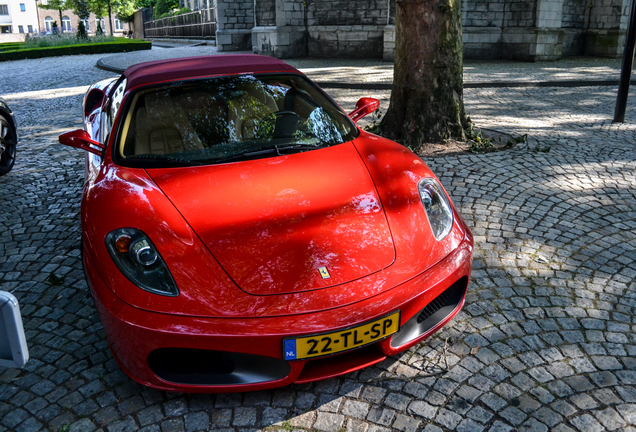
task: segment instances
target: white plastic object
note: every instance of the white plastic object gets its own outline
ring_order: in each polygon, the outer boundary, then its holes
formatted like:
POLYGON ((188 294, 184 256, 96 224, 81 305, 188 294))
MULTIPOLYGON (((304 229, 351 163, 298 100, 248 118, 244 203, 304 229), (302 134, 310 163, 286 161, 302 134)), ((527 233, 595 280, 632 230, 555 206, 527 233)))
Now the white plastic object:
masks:
POLYGON ((4 291, 0 291, 0 366, 14 368, 20 368, 24 366, 29 358, 28 348, 26 342, 18 301, 12 294, 4 291))

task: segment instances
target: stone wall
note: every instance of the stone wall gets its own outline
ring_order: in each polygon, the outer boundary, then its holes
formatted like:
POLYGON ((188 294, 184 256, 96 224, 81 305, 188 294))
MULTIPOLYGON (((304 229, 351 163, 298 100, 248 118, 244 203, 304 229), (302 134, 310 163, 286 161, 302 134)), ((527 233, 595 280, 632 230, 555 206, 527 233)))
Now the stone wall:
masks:
POLYGON ((276 0, 258 0, 255 4, 255 12, 256 26, 276 26, 276 0))
POLYGON ((383 42, 384 27, 389 23, 389 7, 390 3, 386 0, 315 0, 307 3, 308 55, 313 56, 366 57, 381 57, 383 53, 383 42))
POLYGON ((585 26, 585 22, 586 2, 582 0, 564 0, 561 27, 564 28, 570 28, 583 29, 585 26))
POLYGON ((500 57, 502 28, 504 17, 505 0, 462 0, 462 7, 463 38, 464 48, 464 56, 467 58, 474 58, 491 59, 500 57))
MULTIPOLYGON (((392 61, 395 48, 395 0, 218 0, 218 21, 217 46, 222 50, 251 48, 255 52, 283 58, 303 56, 348 57, 377 57, 392 61)), ((595 0, 590 8, 590 0, 462 0, 464 54, 465 58, 494 59, 501 58, 534 61, 557 59, 564 55, 580 55, 585 54, 616 57, 621 55, 631 0, 595 0)))
POLYGON ((466 27, 502 27, 504 16, 504 10, 505 0, 462 0, 462 24, 466 27))
POLYGON ((224 10, 224 14, 219 16, 217 25, 225 30, 238 29, 250 29, 254 27, 254 0, 233 0, 228 2, 218 2, 217 7, 220 8, 222 3, 224 10), (221 17, 225 18, 221 23, 221 17))
POLYGON ((386 0, 316 0, 307 2, 308 26, 340 26, 363 25, 376 25, 383 26, 387 25, 389 4, 386 0))
POLYGON ((216 42, 218 51, 247 50, 251 48, 251 34, 254 27, 254 0, 217 0, 217 23, 216 42))
POLYGON ((561 27, 564 31, 563 56, 579 55, 584 52, 586 20, 586 11, 589 7, 585 8, 587 3, 583 0, 564 0, 561 27))
POLYGON ((519 0, 505 0, 504 21, 504 27, 532 27, 535 25, 535 21, 537 2, 535 1, 519 0))
POLYGON ((357 57, 366 58, 381 57, 383 53, 383 46, 384 26, 376 25, 316 25, 308 27, 308 52, 310 56, 327 57, 357 57))
POLYGON ((622 55, 625 39, 631 1, 629 0, 596 0, 590 10, 588 28, 585 34, 585 54, 589 55, 609 57, 618 57, 622 55))

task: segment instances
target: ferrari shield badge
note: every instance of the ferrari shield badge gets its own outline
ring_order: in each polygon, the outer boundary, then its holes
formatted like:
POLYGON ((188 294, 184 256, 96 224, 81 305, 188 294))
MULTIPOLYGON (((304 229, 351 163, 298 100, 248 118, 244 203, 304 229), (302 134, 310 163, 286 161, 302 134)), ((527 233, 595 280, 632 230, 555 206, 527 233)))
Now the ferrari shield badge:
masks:
POLYGON ((331 277, 329 272, 328 271, 326 267, 321 267, 318 269, 320 274, 323 279, 327 279, 331 277))

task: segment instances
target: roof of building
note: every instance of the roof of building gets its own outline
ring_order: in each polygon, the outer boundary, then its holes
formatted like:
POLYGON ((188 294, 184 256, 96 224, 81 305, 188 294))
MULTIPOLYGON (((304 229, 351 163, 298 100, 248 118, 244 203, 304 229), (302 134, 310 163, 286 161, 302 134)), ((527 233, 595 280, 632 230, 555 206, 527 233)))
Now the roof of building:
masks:
POLYGON ((218 55, 182 58, 169 59, 136 64, 126 69, 124 73, 127 79, 127 88, 131 89, 139 86, 163 82, 222 75, 254 73, 265 73, 270 72, 274 73, 287 72, 300 73, 298 70, 280 60, 270 57, 251 54, 229 54, 227 55, 218 55))

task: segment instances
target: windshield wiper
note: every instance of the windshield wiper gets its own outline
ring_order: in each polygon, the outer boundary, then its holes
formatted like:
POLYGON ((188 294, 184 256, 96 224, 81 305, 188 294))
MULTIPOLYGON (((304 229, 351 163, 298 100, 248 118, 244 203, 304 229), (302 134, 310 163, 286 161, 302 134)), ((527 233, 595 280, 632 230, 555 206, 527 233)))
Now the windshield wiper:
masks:
POLYGON ((306 144, 291 144, 287 145, 277 145, 275 146, 278 151, 279 154, 284 151, 293 150, 301 150, 299 151, 318 149, 318 148, 322 148, 322 145, 306 144))
POLYGON ((161 155, 143 154, 134 156, 127 157, 122 161, 132 166, 137 167, 152 167, 164 167, 166 166, 177 167, 198 166, 202 164, 189 160, 161 155))
POLYGON ((215 159, 213 163, 221 163, 238 160, 246 160, 263 155, 274 153, 279 156, 286 154, 282 152, 293 150, 294 151, 300 151, 311 150, 321 148, 321 145, 303 144, 289 144, 287 145, 274 145, 261 148, 257 150, 245 152, 219 159, 215 159))
POLYGON ((234 155, 223 158, 218 159, 214 159, 213 163, 221 163, 238 160, 245 159, 245 160, 250 159, 254 157, 271 153, 277 153, 276 148, 267 148, 264 149, 253 151, 239 153, 234 155))

